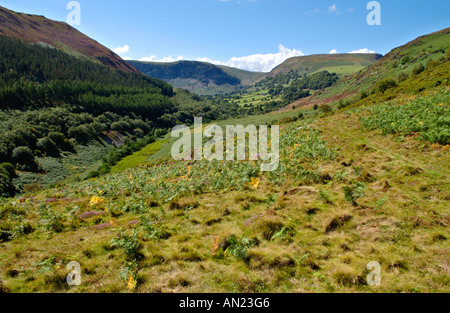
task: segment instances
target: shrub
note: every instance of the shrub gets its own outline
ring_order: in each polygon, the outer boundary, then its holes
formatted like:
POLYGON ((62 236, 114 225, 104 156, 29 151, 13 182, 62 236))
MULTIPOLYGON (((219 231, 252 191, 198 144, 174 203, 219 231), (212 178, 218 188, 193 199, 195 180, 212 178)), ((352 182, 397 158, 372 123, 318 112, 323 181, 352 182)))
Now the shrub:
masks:
POLYGON ((387 90, 393 88, 397 86, 397 84, 394 80, 390 79, 384 79, 377 83, 376 89, 380 92, 383 93, 387 90))
POLYGON ((146 240, 147 239, 154 240, 165 240, 171 237, 171 235, 165 228, 161 220, 156 221, 152 221, 146 217, 142 216, 140 219, 141 227, 144 231, 146 240))
POLYGON ((347 100, 345 101, 341 99, 339 102, 338 107, 338 109, 342 109, 350 105, 351 104, 350 101, 347 100))
POLYGON ((280 119, 278 123, 281 124, 286 124, 291 123, 295 121, 296 121, 296 119, 292 117, 284 117, 280 119))
POLYGON ((126 255, 128 259, 133 260, 137 258, 142 247, 136 232, 134 232, 130 235, 129 235, 124 231, 122 231, 118 237, 114 238, 111 242, 111 246, 113 247, 117 247, 123 250, 126 255))
POLYGON ((420 64, 414 68, 411 74, 413 76, 419 75, 421 73, 425 71, 425 66, 424 68, 423 64, 420 64))
POLYGON ((397 79, 399 83, 404 81, 408 79, 409 77, 406 73, 402 72, 398 75, 397 79))
POLYGON ((10 177, 0 172, 0 197, 13 197, 15 194, 15 188, 10 177))
POLYGON ((86 181, 88 179, 100 177, 100 172, 98 171, 92 171, 88 173, 86 177, 86 181))
POLYGON ((328 105, 328 104, 324 104, 320 106, 320 110, 325 113, 329 113, 333 111, 332 110, 331 106, 328 105))
POLYGON ((10 163, 3 163, 1 164, 0 165, 0 173, 2 172, 6 174, 9 178, 14 178, 16 177, 15 170, 14 166, 10 163))
POLYGON ((33 171, 37 171, 38 167, 34 156, 30 148, 29 148, 25 146, 21 146, 14 149, 12 154, 12 158, 13 160, 16 164, 18 169, 33 172, 33 171))
POLYGON ((85 143, 91 140, 93 135, 92 134, 88 126, 86 125, 79 125, 81 126, 72 127, 68 130, 68 134, 70 138, 74 138, 77 142, 81 143, 85 143))
POLYGON ((51 156, 58 156, 59 154, 59 152, 56 145, 55 144, 49 137, 45 137, 39 140, 38 139, 37 145, 36 145, 38 149, 46 154, 46 155, 51 156))
POLYGON ((406 65, 409 61, 410 63, 411 58, 408 56, 404 57, 401 61, 401 64, 404 65, 406 65))
POLYGON ((58 148, 65 151, 73 151, 74 147, 73 143, 67 139, 64 135, 64 134, 57 132, 50 132, 48 136, 50 140, 54 142, 54 143, 57 147, 58 148))

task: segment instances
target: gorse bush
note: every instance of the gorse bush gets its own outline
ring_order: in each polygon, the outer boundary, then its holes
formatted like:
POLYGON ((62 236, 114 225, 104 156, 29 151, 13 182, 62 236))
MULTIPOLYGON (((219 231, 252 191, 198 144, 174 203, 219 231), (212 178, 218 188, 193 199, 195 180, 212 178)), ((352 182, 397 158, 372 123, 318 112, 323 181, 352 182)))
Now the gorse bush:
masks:
POLYGON ((397 83, 392 79, 384 79, 377 83, 376 88, 379 92, 383 93, 387 90, 393 88, 397 86, 397 83))

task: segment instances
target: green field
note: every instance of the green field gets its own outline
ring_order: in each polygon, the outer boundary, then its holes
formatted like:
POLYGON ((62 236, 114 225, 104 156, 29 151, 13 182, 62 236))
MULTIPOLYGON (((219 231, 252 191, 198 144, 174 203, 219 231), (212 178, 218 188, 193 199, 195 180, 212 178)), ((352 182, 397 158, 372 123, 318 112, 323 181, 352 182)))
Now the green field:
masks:
POLYGON ((343 76, 352 74, 356 73, 365 68, 366 68, 366 66, 360 65, 354 64, 356 65, 352 65, 344 66, 346 65, 341 66, 337 66, 325 67, 311 74, 317 73, 323 71, 327 71, 330 73, 335 73, 339 75, 343 75, 343 76))
POLYGON ((150 157, 160 150, 167 142, 166 140, 160 140, 148 145, 141 150, 123 159, 112 168, 110 172, 115 173, 122 172, 128 169, 138 167, 144 164, 148 161, 150 157))

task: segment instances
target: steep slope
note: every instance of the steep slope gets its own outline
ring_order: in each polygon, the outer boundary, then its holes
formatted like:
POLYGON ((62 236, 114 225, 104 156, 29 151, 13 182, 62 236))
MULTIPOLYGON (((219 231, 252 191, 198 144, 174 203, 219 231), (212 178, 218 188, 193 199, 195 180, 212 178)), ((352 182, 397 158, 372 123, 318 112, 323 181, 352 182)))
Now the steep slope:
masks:
POLYGON ((409 76, 413 73, 414 69, 421 65, 426 66, 429 62, 438 60, 444 58, 450 46, 450 27, 442 30, 426 35, 420 37, 404 45, 394 49, 376 63, 360 73, 355 74, 352 78, 355 84, 361 87, 363 90, 370 89, 379 81, 386 78, 399 79, 398 75, 402 74, 409 76))
POLYGON ((448 70, 449 63, 444 61, 449 57, 450 37, 450 27, 442 30, 426 35, 420 37, 404 45, 394 49, 374 64, 359 72, 343 78, 335 85, 317 97, 319 102, 323 100, 329 101, 333 101, 356 95, 358 97, 348 98, 347 102, 354 103, 360 101, 366 102, 370 100, 377 101, 391 97, 395 97, 395 94, 390 94, 391 91, 409 94, 419 93, 425 90, 429 90, 437 86, 448 84, 450 78, 448 70))
POLYGON ((201 94, 207 94, 211 95, 231 92, 253 83, 264 74, 260 73, 250 72, 238 69, 215 65, 207 63, 194 61, 182 61, 171 63, 160 63, 148 62, 130 61, 131 64, 143 73, 149 76, 164 80, 177 88, 181 88, 201 94))
POLYGON ((92 61, 106 65, 111 68, 127 72, 139 73, 136 69, 122 59, 112 51, 65 23, 51 20, 41 16, 13 12, 0 6, 0 35, 17 38, 35 44, 39 44, 48 45, 76 56, 88 58, 92 61))

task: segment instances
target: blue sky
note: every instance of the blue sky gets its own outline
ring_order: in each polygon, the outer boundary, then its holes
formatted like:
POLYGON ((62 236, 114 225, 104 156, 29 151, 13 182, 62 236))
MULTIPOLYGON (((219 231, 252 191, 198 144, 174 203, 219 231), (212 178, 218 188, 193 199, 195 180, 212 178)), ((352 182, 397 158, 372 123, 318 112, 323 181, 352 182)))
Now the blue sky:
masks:
MULTIPOLYGON (((381 7, 381 26, 369 26, 366 21, 369 11, 366 7, 370 0, 317 0, 313 1, 295 0, 130 0, 126 1, 100 0, 78 0, 81 6, 81 25, 77 29, 115 51, 124 58, 160 61, 170 61, 178 59, 202 60, 254 70, 269 70, 289 56, 330 53, 333 49, 341 54, 356 51, 369 51, 385 54, 394 48, 420 36, 450 26, 450 0, 379 0, 381 7)), ((65 9, 69 0, 0 0, 0 5, 16 11, 42 15, 55 20, 66 21, 69 10, 65 9)))

